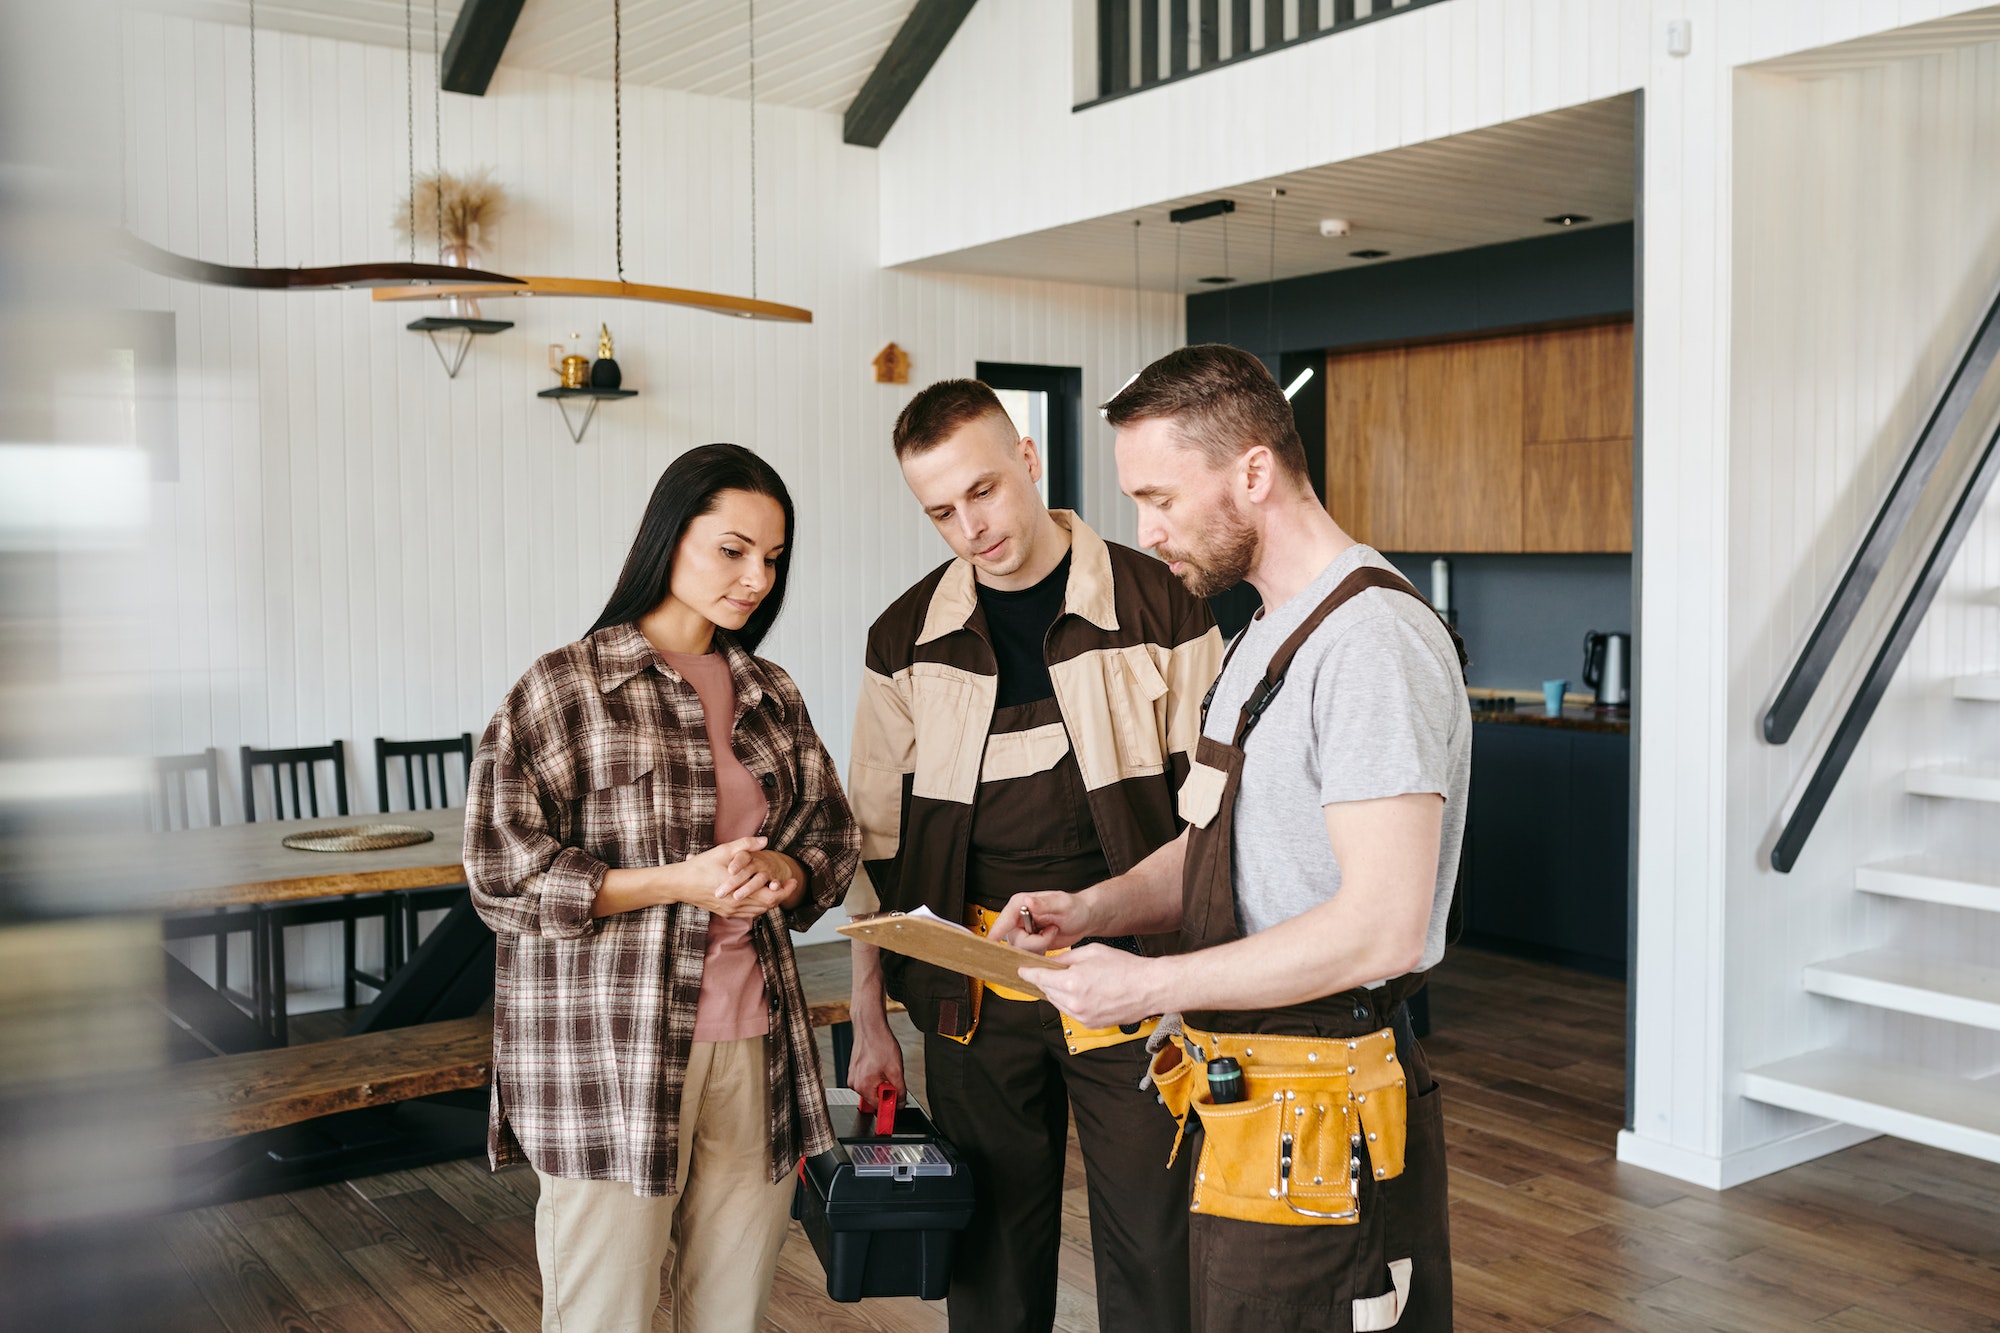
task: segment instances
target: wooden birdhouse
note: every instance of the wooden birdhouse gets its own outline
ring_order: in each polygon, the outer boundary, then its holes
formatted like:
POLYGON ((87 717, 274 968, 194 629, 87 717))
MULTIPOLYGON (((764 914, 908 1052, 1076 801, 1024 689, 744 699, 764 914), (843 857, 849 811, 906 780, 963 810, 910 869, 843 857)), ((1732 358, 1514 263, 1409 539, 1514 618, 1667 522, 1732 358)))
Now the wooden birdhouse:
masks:
POLYGON ((872 359, 875 383, 892 384, 906 384, 909 378, 910 358, 896 343, 890 342, 872 359))

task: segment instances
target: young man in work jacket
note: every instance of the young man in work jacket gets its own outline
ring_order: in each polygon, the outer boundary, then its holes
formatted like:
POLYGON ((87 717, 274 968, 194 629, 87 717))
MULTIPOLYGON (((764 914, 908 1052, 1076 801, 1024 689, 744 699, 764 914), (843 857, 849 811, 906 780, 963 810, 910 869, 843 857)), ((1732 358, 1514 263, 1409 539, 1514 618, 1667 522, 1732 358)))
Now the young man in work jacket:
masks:
POLYGON ((1185 1032, 1160 1048, 1151 1072, 1170 1110, 1200 1129, 1190 1232, 1195 1329, 1449 1330, 1452 1320, 1441 1099, 1401 1003, 1442 955, 1465 815, 1472 727, 1455 637, 1379 554, 1349 537, 1313 496, 1291 410, 1260 361, 1229 346, 1181 348, 1147 368, 1109 403, 1121 488, 1137 503, 1140 535, 1197 594, 1249 580, 1265 607, 1232 647, 1208 709, 1194 769, 1180 797, 1189 830, 1134 869, 1080 893, 1030 893, 1003 908, 1013 942, 1038 950, 1112 933, 1180 930, 1180 953, 1143 959, 1086 944, 1062 971, 1036 971, 1048 996, 1080 1022, 1106 1025, 1161 1012, 1180 1015, 1185 1032), (1025 907, 1037 928, 1012 925, 1025 907))
MULTIPOLYGON (((1150 556, 1105 542, 1072 513, 1048 510, 1035 487, 1042 467, 1033 441, 1019 436, 992 390, 977 381, 953 379, 922 390, 898 417, 893 440, 907 485, 957 556, 901 596, 870 629, 849 786, 863 834, 864 867, 847 901, 850 914, 923 908, 986 933, 998 908, 1023 889, 1080 888, 1133 867, 1180 831, 1173 800, 1197 737, 1199 705, 1220 661, 1220 639, 1207 609, 1150 556)), ((1075 1022, 1044 1001, 857 943, 854 948, 852 1085, 870 1099, 883 1083, 903 1088, 902 1054, 884 1019, 884 983, 925 1035, 926 1089, 935 1123, 972 1163, 978 1212, 956 1247, 948 1306, 952 1333, 1045 1333, 1054 1322, 1069 1108, 1074 1107, 1087 1179, 1100 1329, 1171 1333, 1186 1329, 1186 1167, 1167 1168, 1174 1127, 1139 1083, 1146 1067, 1147 1014, 1096 1027, 1075 1022)))

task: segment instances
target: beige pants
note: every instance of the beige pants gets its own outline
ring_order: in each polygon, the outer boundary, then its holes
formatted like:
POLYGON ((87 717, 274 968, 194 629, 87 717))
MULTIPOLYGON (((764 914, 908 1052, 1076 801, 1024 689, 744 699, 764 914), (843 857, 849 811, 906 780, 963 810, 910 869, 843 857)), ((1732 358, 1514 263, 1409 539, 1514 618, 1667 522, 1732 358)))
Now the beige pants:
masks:
POLYGON ((563 1179, 538 1172, 541 1191, 536 1213, 536 1240, 544 1294, 542 1333, 650 1333, 661 1296, 661 1269, 671 1247, 675 1258, 669 1281, 671 1318, 661 1324, 677 1333, 754 1333, 762 1323, 780 1250, 785 1238, 795 1178, 790 1173, 774 1185, 767 1178, 767 1105, 764 1036, 733 1042, 692 1044, 682 1099, 676 1195, 660 1198, 637 1197, 625 1182, 563 1179))

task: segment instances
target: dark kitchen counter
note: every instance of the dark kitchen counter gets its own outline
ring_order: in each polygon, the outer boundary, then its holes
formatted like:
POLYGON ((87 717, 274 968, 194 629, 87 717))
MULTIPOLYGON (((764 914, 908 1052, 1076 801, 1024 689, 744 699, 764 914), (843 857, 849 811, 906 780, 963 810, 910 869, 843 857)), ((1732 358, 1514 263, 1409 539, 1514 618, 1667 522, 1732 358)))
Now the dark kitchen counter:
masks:
POLYGON ((1601 709, 1588 705, 1566 704, 1559 718, 1546 715, 1543 702, 1538 697, 1532 701, 1520 697, 1512 708, 1486 706, 1506 701, 1474 697, 1472 717, 1474 722, 1537 727, 1625 735, 1630 733, 1630 711, 1601 709))

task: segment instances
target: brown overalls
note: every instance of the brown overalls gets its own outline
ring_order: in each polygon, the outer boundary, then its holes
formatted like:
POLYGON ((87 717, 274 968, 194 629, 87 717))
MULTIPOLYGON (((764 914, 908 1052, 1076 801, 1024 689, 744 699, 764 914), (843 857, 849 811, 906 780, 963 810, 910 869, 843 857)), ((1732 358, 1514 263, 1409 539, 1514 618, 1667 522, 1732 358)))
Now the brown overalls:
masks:
MULTIPOLYGON (((1341 1224, 1273 1225, 1194 1213, 1190 1216, 1190 1270, 1195 1333, 1234 1333, 1238 1330, 1353 1330, 1386 1327, 1425 1333, 1452 1328, 1445 1147, 1439 1090, 1410 1028, 1404 1001, 1424 985, 1423 973, 1282 1008, 1250 1012, 1188 1012, 1182 1017, 1191 1030, 1350 1039, 1394 1029, 1395 1052, 1408 1076, 1405 1168, 1395 1178, 1378 1180, 1364 1165, 1358 1174, 1358 1220, 1341 1224), (1395 1314, 1393 1263, 1406 1260, 1406 1291, 1400 1314, 1395 1314)), ((1202 774, 1203 766, 1220 774, 1220 798, 1203 827, 1190 827, 1184 869, 1181 952, 1213 947, 1240 937, 1232 876, 1233 813, 1242 776, 1245 742, 1305 641, 1337 607, 1369 586, 1420 597, 1409 584, 1389 571, 1367 566, 1348 576, 1279 648, 1242 709, 1231 745, 1201 738, 1192 782, 1217 780, 1202 774)), ((1181 1150, 1199 1152, 1198 1138, 1181 1150)))

